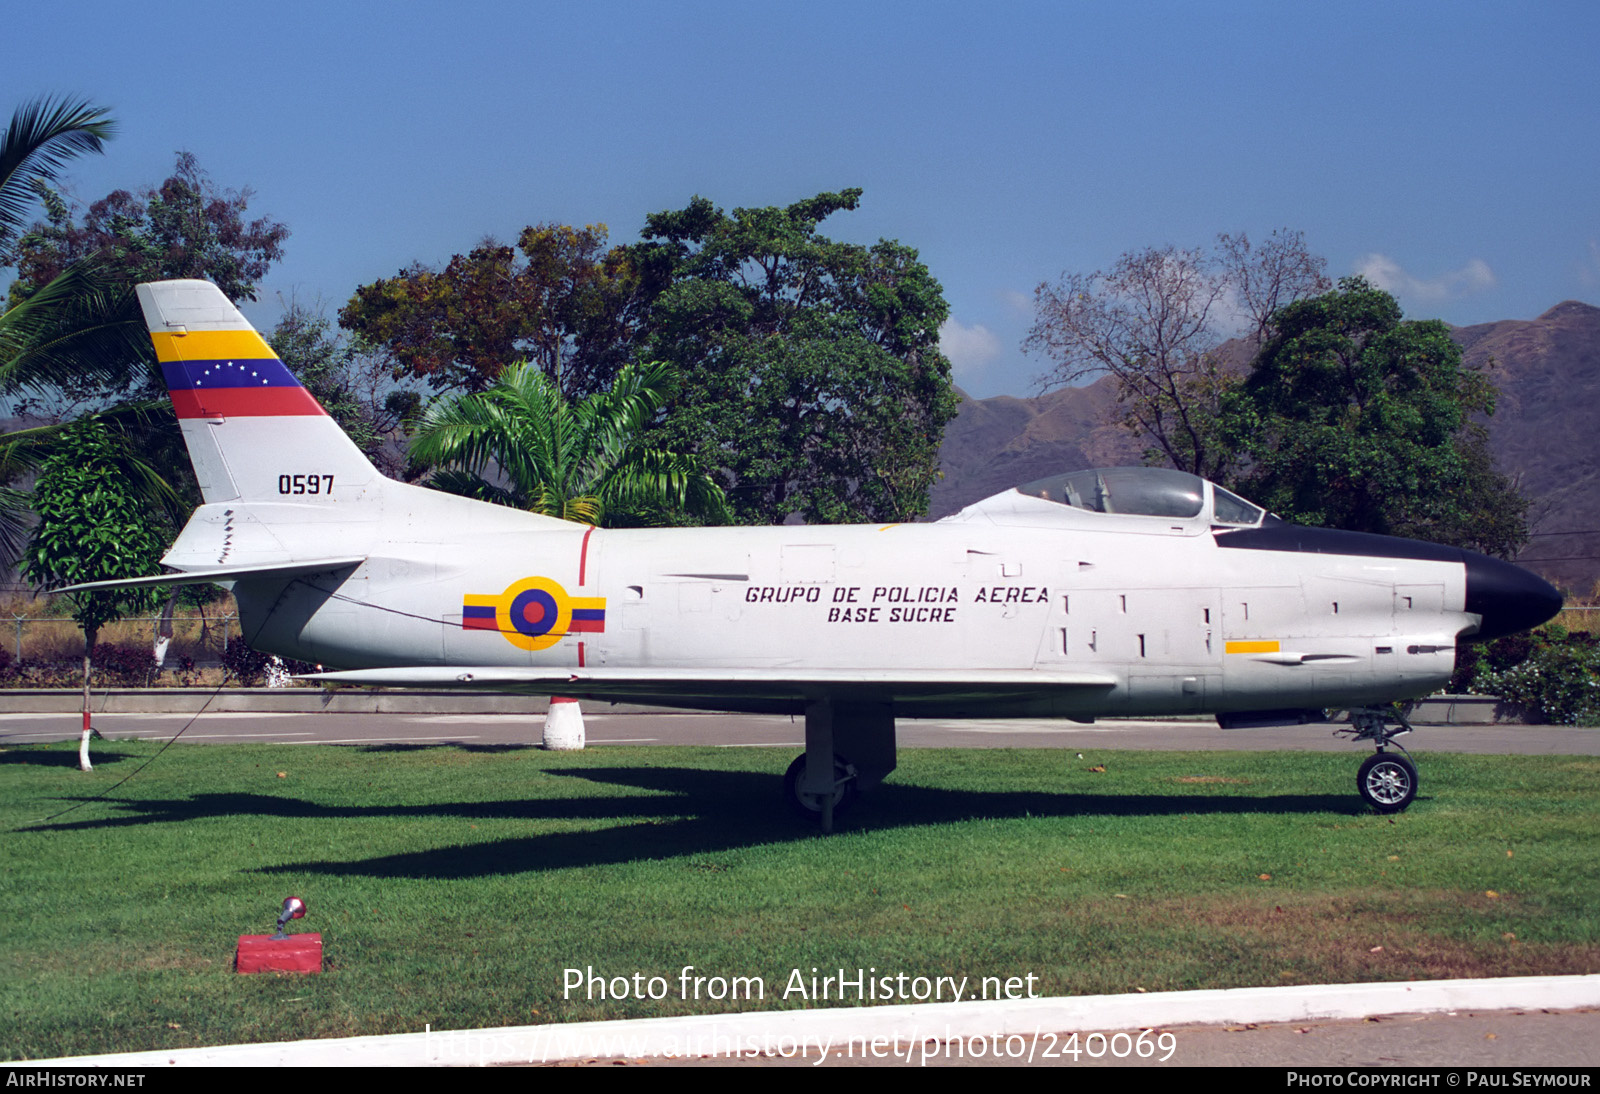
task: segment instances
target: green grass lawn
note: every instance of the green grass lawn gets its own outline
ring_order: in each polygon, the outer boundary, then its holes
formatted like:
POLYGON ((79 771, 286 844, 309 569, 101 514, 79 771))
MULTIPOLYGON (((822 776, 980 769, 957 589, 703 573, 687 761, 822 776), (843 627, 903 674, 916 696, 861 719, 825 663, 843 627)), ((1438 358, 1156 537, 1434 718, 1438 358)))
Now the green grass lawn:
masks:
POLYGON ((1594 758, 1422 755, 1420 800, 1396 818, 1365 813, 1353 787, 1361 753, 1198 753, 905 750, 897 772, 823 838, 790 817, 778 797, 790 750, 614 747, 567 755, 520 748, 215 745, 177 747, 110 796, 48 821, 44 818, 103 792, 155 753, 154 743, 103 743, 92 775, 76 772, 74 745, 0 750, 0 1055, 10 1059, 208 1044, 819 1004, 782 993, 793 969, 972 978, 1034 975, 1041 995, 1345 981, 1600 971, 1600 827, 1594 758), (237 975, 230 966, 238 934, 270 932, 281 899, 293 893, 307 899, 311 915, 293 928, 323 933, 327 969, 321 976, 237 975), (603 976, 661 975, 672 989, 665 1001, 563 998, 563 970, 591 968, 603 976), (767 995, 760 1003, 678 999, 682 966, 704 975, 762 977, 767 995))

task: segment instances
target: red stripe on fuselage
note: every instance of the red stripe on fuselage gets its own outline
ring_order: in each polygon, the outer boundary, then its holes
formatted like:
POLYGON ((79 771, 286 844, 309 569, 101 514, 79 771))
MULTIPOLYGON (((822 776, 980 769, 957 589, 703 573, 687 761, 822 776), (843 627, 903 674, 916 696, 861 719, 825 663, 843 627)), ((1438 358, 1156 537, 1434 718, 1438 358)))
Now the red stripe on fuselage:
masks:
POLYGON ((580 587, 585 584, 586 572, 586 564, 589 539, 595 527, 591 526, 585 532, 582 540, 580 556, 580 565, 578 583, 580 587))
POLYGON ((191 389, 174 389, 170 393, 178 419, 197 418, 261 416, 302 416, 325 415, 324 411, 308 391, 300 387, 275 387, 264 386, 257 388, 191 389))

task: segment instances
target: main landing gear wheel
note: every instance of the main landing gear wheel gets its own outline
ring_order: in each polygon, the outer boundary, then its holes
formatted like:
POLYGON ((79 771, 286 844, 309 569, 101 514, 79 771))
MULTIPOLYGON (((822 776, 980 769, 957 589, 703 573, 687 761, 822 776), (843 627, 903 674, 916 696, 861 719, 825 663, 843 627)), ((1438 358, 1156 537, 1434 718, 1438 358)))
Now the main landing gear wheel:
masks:
MULTIPOLYGON (((784 796, 791 809, 803 819, 815 821, 823 817, 823 802, 820 796, 802 791, 799 786, 805 772, 806 756, 802 754, 791 763, 784 776, 784 796)), ((842 756, 834 755, 834 786, 831 813, 835 816, 852 805, 856 797, 856 771, 842 756)))
POLYGON ((1368 758, 1360 767, 1357 781, 1360 796, 1379 813, 1396 813, 1404 810, 1416 797, 1418 786, 1417 770, 1413 763, 1404 756, 1380 752, 1368 758))

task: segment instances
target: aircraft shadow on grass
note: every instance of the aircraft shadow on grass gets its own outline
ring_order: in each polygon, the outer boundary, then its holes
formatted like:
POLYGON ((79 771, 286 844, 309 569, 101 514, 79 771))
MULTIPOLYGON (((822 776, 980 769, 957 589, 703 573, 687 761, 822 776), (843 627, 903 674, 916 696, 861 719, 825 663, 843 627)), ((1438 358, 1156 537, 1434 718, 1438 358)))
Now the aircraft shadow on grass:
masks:
MULTIPOLYGON (((80 763, 76 740, 70 749, 30 747, 0 749, 0 764, 8 764, 47 767, 66 767, 77 769, 80 763)), ((121 752, 112 747, 99 746, 93 749, 91 759, 96 769, 113 765, 129 759, 137 760, 145 758, 133 753, 121 752)))
MULTIPOLYGON (((517 743, 477 744, 469 742, 449 742, 444 746, 463 753, 491 755, 535 751, 542 751, 538 745, 517 743)), ((428 751, 442 747, 439 743, 432 742, 423 744, 396 742, 388 742, 369 745, 351 746, 363 753, 408 753, 428 751)))
MULTIPOLYGON (((334 806, 292 797, 261 794, 200 794, 187 799, 109 800, 123 815, 44 826, 34 830, 90 830, 185 822, 220 816, 255 815, 266 819, 451 818, 486 820, 594 820, 608 825, 578 832, 560 832, 364 858, 310 860, 258 868, 257 872, 275 874, 324 874, 415 879, 484 877, 686 856, 816 838, 815 826, 780 810, 776 777, 770 774, 643 766, 571 769, 547 772, 550 776, 581 779, 651 792, 644 795, 393 805, 334 806)), ((841 817, 840 833, 985 819, 1329 813, 1347 816, 1362 810, 1345 794, 1276 795, 1263 797, 950 790, 886 783, 841 817)))

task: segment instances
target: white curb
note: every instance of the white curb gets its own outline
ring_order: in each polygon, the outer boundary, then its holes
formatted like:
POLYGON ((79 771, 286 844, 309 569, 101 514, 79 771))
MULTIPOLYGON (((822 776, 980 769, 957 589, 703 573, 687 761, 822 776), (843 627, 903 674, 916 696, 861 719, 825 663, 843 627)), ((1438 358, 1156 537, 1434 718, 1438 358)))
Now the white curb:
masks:
POLYGON ((246 1066, 436 1066, 550 1062, 571 1058, 791 1055, 800 1047, 854 1048, 864 1058, 869 1045, 883 1045, 879 1060, 894 1055, 912 1062, 914 1047, 924 1042, 1092 1031, 1137 1030, 1193 1024, 1282 1022, 1460 1010, 1557 1009, 1600 1006, 1600 974, 1590 975, 1253 988, 981 1002, 871 1006, 462 1030, 128 1053, 15 1063, 83 1067, 246 1066))

